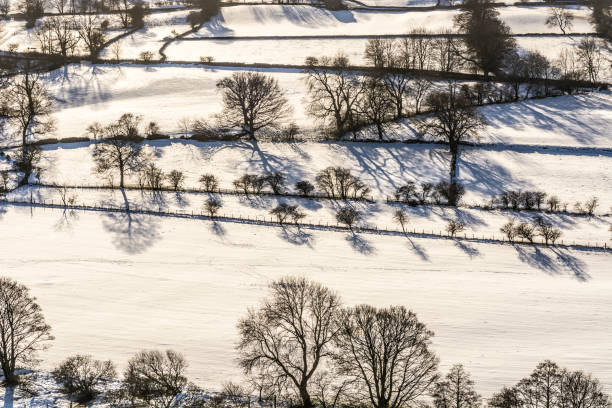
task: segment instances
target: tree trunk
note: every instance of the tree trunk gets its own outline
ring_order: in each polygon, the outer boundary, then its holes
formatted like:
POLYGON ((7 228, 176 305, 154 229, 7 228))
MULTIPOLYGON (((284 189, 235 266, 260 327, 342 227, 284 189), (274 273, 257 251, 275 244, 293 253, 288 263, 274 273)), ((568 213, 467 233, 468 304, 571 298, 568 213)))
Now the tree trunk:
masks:
POLYGON ((118 187, 123 188, 124 186, 124 170, 121 166, 120 171, 120 186, 118 187))
POLYGON ((5 383, 10 386, 13 386, 18 384, 18 378, 15 374, 14 371, 15 370, 10 368, 10 364, 6 363, 2 363, 2 368, 4 375, 5 379, 5 383))
POLYGON ((450 183, 452 184, 456 184, 456 172, 457 168, 458 152, 458 147, 456 143, 451 143, 450 148, 451 155, 450 172, 450 183))
POLYGON ((383 141, 383 128, 381 124, 382 123, 378 123, 376 124, 379 138, 379 140, 383 141))
POLYGON ((303 385, 299 387, 300 398, 302 399, 302 407, 305 408, 312 408, 313 406, 311 399, 311 398, 306 387, 306 385, 303 385))

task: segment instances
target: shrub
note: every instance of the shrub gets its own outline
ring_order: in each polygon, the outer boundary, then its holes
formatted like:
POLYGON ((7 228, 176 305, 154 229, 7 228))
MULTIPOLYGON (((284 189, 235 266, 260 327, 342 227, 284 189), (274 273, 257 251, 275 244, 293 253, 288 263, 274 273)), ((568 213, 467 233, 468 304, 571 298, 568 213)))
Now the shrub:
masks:
POLYGON ((173 170, 168 173, 167 178, 170 183, 170 184, 175 191, 177 191, 182 190, 185 178, 183 172, 177 170, 173 170))
POLYGON ((352 175, 349 169, 339 167, 328 167, 318 173, 315 180, 318 187, 326 193, 331 198, 335 198, 346 199, 351 198, 356 199, 365 198, 370 191, 370 189, 358 178, 352 175))
POLYGON ((218 211, 222 206, 222 204, 220 200, 216 198, 212 197, 211 196, 204 204, 204 209, 208 214, 211 218, 217 217, 216 216, 218 212, 218 211))
POLYGON ((337 222, 346 225, 353 232, 353 226, 360 220, 361 216, 359 212, 351 207, 347 206, 339 209, 336 214, 336 218, 337 222))
POLYGON ((266 181, 265 177, 260 176, 251 174, 246 174, 241 177, 233 181, 234 188, 240 193, 240 191, 246 194, 253 193, 261 193, 266 181))
POLYGON ((149 51, 144 51, 139 54, 139 56, 140 60, 145 63, 149 63, 153 60, 154 56, 153 52, 149 51))
POLYGON ((440 198, 443 199, 445 204, 450 205, 456 205, 460 201, 462 197, 465 193, 465 189, 463 185, 456 183, 451 183, 444 181, 440 181, 435 187, 436 202, 441 202, 440 198))
POLYGON ((300 211, 297 205, 289 205, 285 203, 282 203, 270 211, 270 214, 275 216, 280 224, 284 224, 287 219, 291 219, 296 225, 305 215, 302 211, 300 211))
POLYGON ((510 220, 500 228, 500 231, 505 234, 508 240, 508 241, 512 242, 516 236, 517 233, 516 230, 515 224, 515 220, 510 220))
POLYGON ((184 374, 188 363, 181 354, 171 350, 163 352, 156 351, 141 351, 129 360, 127 368, 124 373, 123 383, 125 388, 125 394, 129 401, 138 406, 162 406, 169 407, 176 398, 187 387, 187 379, 184 374))
POLYGON ((599 199, 596 197, 592 197, 592 198, 586 201, 584 206, 584 210, 589 216, 593 216, 596 208, 599 206, 599 199))
POLYGON ((517 236, 527 240, 531 243, 533 243, 534 238, 535 234, 535 230, 534 226, 524 222, 521 222, 516 228, 515 232, 517 236))
POLYGON ((159 126, 156 122, 152 121, 147 124, 145 131, 146 137, 149 139, 155 138, 155 137, 160 135, 160 128, 159 126))
POLYGON ((214 61, 214 57, 210 56, 200 56, 200 62, 203 63, 207 64, 215 62, 214 61))
POLYGON ((465 229, 464 225, 460 222, 454 220, 450 220, 452 221, 449 221, 446 227, 446 230, 451 237, 455 237, 457 233, 461 232, 465 229))
POLYGON ((213 192, 217 190, 219 185, 218 180, 216 176, 212 174, 203 174, 199 179, 200 184, 201 184, 203 189, 207 192, 213 192))
POLYGON ((555 212, 559 210, 560 202, 559 198, 558 197, 553 195, 548 198, 546 202, 549 211, 551 212, 555 212))
POLYGON ((139 175, 139 184, 140 188, 147 188, 153 190, 158 190, 162 189, 164 176, 162 170, 152 163, 150 163, 144 166, 139 175))
POLYGON ((559 229, 555 229, 551 223, 546 221, 541 217, 537 217, 534 221, 534 226, 535 230, 544 240, 546 244, 550 243, 554 245, 557 240, 561 237, 562 233, 559 229))
POLYGON ((273 173, 269 173, 264 176, 265 183, 268 185, 275 194, 282 194, 284 191, 285 175, 281 172, 277 172, 273 173))
POLYGON ((85 403, 95 398, 100 392, 99 388, 106 380, 110 380, 117 375, 112 361, 102 361, 94 360, 90 355, 76 355, 67 358, 56 368, 51 373, 55 381, 61 384, 64 392, 73 397, 80 403, 85 403))
POLYGON ((295 186, 296 191, 298 191, 302 196, 307 197, 311 195, 315 188, 313 184, 307 181, 303 180, 296 183, 295 186))

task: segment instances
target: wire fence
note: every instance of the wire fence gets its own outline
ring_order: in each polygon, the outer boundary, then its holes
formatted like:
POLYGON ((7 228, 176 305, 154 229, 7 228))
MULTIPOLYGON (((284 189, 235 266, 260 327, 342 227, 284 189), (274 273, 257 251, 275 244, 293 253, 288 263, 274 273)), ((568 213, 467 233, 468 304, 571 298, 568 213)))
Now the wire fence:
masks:
POLYGON ((308 229, 338 231, 353 233, 361 233, 410 236, 421 238, 435 238, 496 244, 527 245, 531 246, 580 249, 601 250, 612 253, 609 243, 590 242, 582 243, 561 241, 554 243, 547 243, 536 238, 531 242, 521 239, 510 240, 506 238, 493 235, 475 234, 469 234, 465 233, 452 235, 445 231, 408 229, 383 227, 379 228, 377 225, 351 226, 327 222, 303 222, 297 223, 281 222, 270 216, 246 216, 239 214, 218 214, 211 216, 203 211, 185 210, 154 210, 143 208, 133 205, 124 206, 77 204, 70 204, 48 200, 37 201, 32 198, 28 200, 9 199, 4 196, 0 201, 8 204, 33 206, 49 208, 91 211, 120 212, 156 216, 162 216, 178 218, 198 219, 215 221, 243 223, 255 225, 304 228, 308 229))
MULTIPOLYGON (((251 191, 247 192, 235 189, 219 188, 212 189, 182 188, 177 190, 167 187, 162 187, 154 189, 147 187, 143 187, 136 185, 126 185, 122 188, 126 190, 136 190, 152 192, 170 192, 183 193, 206 194, 217 194, 247 196, 275 196, 295 198, 326 200, 345 200, 371 203, 375 203, 373 196, 350 196, 346 197, 332 196, 324 193, 316 192, 312 192, 307 195, 289 192, 276 192, 264 190, 260 191, 251 191)), ((49 183, 42 183, 30 185, 48 188, 86 189, 111 190, 121 189, 115 185, 61 185, 49 183)))

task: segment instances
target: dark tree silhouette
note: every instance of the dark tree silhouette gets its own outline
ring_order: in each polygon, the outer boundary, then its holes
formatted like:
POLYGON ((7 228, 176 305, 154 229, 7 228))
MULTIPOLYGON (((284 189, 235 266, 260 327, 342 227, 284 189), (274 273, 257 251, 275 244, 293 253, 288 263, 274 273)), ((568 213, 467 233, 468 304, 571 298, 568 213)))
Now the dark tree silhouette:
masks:
POLYGON ((355 380, 359 386, 356 391, 362 399, 368 401, 376 408, 396 408, 409 405, 429 391, 437 379, 438 359, 430 348, 432 333, 417 318, 415 314, 402 306, 396 306, 380 309, 367 305, 361 305, 345 310, 339 318, 340 331, 336 341, 337 349, 334 359, 341 373, 355 380))
POLYGON ((36 298, 31 296, 27 287, 9 278, 0 277, 0 366, 4 374, 5 382, 9 385, 15 385, 19 382, 15 371, 18 364, 26 366, 34 364, 37 351, 45 349, 53 338, 51 334, 51 328, 45 321, 41 308, 36 301, 36 298))
MULTIPOLYGON (((457 179, 456 175, 460 144, 471 140, 477 137, 478 133, 486 124, 485 119, 478 113, 474 109, 466 98, 460 94, 456 83, 450 83, 447 91, 432 92, 427 99, 427 105, 433 110, 433 114, 419 123, 419 127, 422 132, 436 139, 441 139, 448 143, 451 155, 450 170, 450 185, 457 185, 457 179)), ((449 205, 457 205, 456 197, 449 197, 449 205)))
POLYGON ((255 372, 264 374, 274 383, 286 377, 299 396, 303 407, 309 408, 313 405, 309 385, 311 379, 323 361, 330 354, 330 344, 336 336, 335 320, 341 306, 339 296, 322 285, 300 278, 286 277, 274 282, 270 286, 271 294, 258 309, 250 309, 246 317, 239 321, 240 342, 237 347, 240 354, 240 364, 247 374, 255 372))
POLYGON ((485 81, 489 80, 489 74, 499 72, 506 55, 516 48, 515 40, 511 36, 510 28, 499 18, 499 14, 491 0, 467 0, 463 2, 462 12, 455 17, 455 25, 460 33, 464 34, 465 51, 462 55, 464 59, 483 71, 485 81))
POLYGON ((438 381, 435 385, 432 396, 434 400, 434 404, 436 408, 476 408, 481 406, 481 396, 474 390, 474 383, 468 372, 467 373, 461 364, 452 366, 448 373, 442 381, 438 381))
POLYGON ((217 82, 217 86, 223 93, 224 109, 220 117, 230 126, 237 126, 241 128, 254 140, 257 131, 269 127, 276 127, 281 120, 286 118, 292 113, 292 109, 288 103, 283 91, 275 78, 256 72, 238 72, 217 82))

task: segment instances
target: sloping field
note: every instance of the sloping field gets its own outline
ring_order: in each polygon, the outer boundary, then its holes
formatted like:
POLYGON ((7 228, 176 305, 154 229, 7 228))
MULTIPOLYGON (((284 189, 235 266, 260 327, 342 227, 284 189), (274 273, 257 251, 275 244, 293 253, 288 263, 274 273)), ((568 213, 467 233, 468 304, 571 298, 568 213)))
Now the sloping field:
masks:
MULTIPOLYGON (((219 178, 221 187, 232 188, 232 181, 245 173, 283 172, 287 177, 287 184, 291 186, 299 180, 314 181, 317 172, 326 167, 339 165, 349 168, 369 186, 375 199, 383 199, 408 181, 437 183, 448 178, 449 155, 445 146, 420 144, 415 145, 363 143, 256 143, 246 142, 224 143, 204 143, 177 140, 149 142, 147 150, 153 155, 156 164, 166 172, 175 169, 184 171, 187 185, 196 186, 201 173, 213 173, 219 178)), ((571 206, 576 201, 584 201, 593 196, 599 196, 603 209, 608 209, 612 203, 612 153, 608 151, 583 151, 549 148, 520 148, 508 150, 502 146, 493 148, 465 148, 460 159, 458 176, 467 189, 465 202, 484 204, 495 194, 508 190, 540 190, 556 195, 571 206)), ((62 146, 44 146, 43 181, 71 185, 104 184, 103 180, 94 174, 90 151, 91 147, 76 144, 62 146)))
MULTIPOLYGON (((181 118, 210 118, 222 110, 222 99, 215 86, 218 80, 240 70, 228 68, 206 68, 191 66, 156 65, 152 66, 122 65, 94 65, 70 65, 52 72, 46 77, 50 84, 50 92, 56 100, 57 137, 84 136, 88 125, 95 121, 106 123, 115 120, 122 114, 128 112, 142 115, 144 122, 156 121, 164 132, 178 132, 181 118)), ((593 147, 611 147, 612 97, 610 93, 601 93, 534 100, 514 104, 492 105, 481 109, 492 125, 479 141, 486 143, 495 142, 560 146, 593 147)), ((294 110, 292 119, 307 133, 320 128, 306 112, 307 93, 303 74, 296 70, 260 70, 276 76, 294 110)), ((412 130, 401 127, 389 135, 396 137, 407 137, 414 134, 412 130)))
MULTIPOLYGON (((417 11, 401 12, 356 10, 332 11, 306 6, 293 6, 271 5, 257 7, 239 6, 223 8, 220 14, 194 35, 207 37, 226 36, 236 36, 339 35, 353 34, 360 35, 403 34, 414 28, 423 27, 435 33, 452 28, 454 15, 458 14, 458 10, 417 11)), ((499 8, 500 16, 510 27, 513 33, 537 33, 558 32, 557 29, 546 27, 545 22, 548 11, 547 7, 523 6, 517 7, 499 8)), ((589 11, 586 6, 573 10, 575 18, 572 32, 594 32, 588 20, 589 11)))
POLYGON ((488 397, 503 385, 511 385, 547 357, 571 368, 589 370, 610 389, 612 382, 612 356, 609 351, 612 276, 609 269, 610 255, 602 252, 582 252, 503 245, 462 244, 449 240, 406 239, 398 236, 351 235, 335 232, 286 230, 256 226, 131 215, 77 212, 69 228, 63 228, 63 211, 2 205, 0 245, 3 249, 2 275, 12 276, 32 288, 57 336, 52 348, 43 354, 45 369, 76 351, 115 360, 122 369, 128 357, 141 348, 173 348, 183 351, 190 362, 189 374, 200 384, 214 389, 229 378, 240 378, 232 346, 237 340, 235 324, 266 292, 265 285, 271 280, 287 274, 306 276, 338 290, 347 304, 368 303, 376 305, 403 304, 410 308, 437 333, 433 344, 445 367, 462 362, 472 373, 479 391, 488 397))

